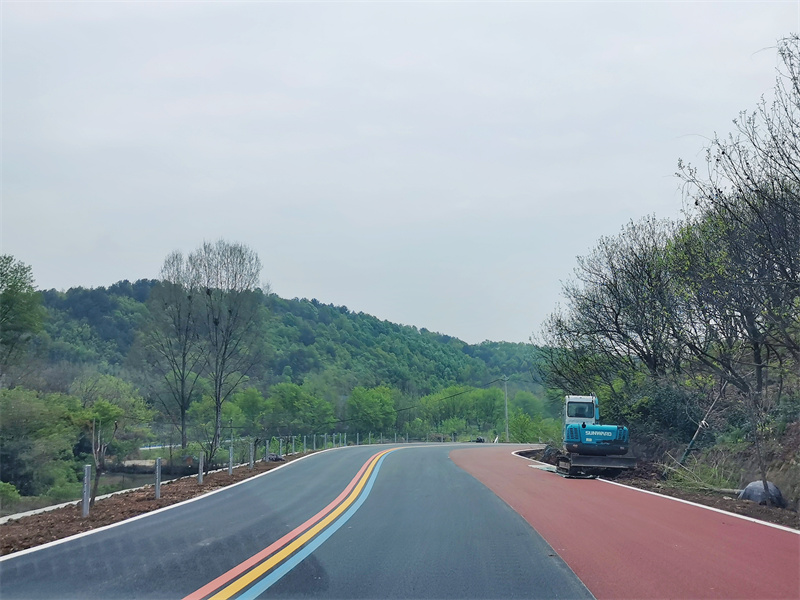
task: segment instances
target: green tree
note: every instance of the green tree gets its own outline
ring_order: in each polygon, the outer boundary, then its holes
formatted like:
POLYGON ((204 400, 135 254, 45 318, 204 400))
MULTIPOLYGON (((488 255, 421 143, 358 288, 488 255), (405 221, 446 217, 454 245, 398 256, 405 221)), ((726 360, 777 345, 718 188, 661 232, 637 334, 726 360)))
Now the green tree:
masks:
POLYGON ((520 390, 515 393, 513 397, 509 402, 512 407, 519 408, 523 412, 533 417, 537 415, 543 416, 546 410, 544 400, 530 392, 524 390, 520 390))
POLYGON ((458 435, 467 432, 467 421, 463 418, 451 417, 443 422, 441 426, 441 432, 446 435, 458 435))
POLYGON ((221 413, 217 414, 217 406, 213 395, 204 395, 201 400, 192 403, 187 413, 190 438, 199 444, 205 455, 204 463, 207 470, 211 468, 211 462, 222 441, 221 432, 230 427, 225 433, 225 437, 236 436, 236 433, 246 427, 247 421, 242 409, 232 402, 227 402, 222 406, 221 413), (218 427, 220 421, 225 425, 218 427))
POLYGON ((278 428, 285 433, 298 434, 309 434, 332 429, 335 419, 332 405, 328 402, 313 395, 303 386, 291 383, 281 383, 271 387, 269 400, 270 408, 270 426, 278 428))
POLYGON ((351 422, 351 426, 355 431, 368 432, 384 432, 391 428, 395 422, 396 414, 394 407, 394 399, 392 390, 387 386, 381 386, 370 389, 358 387, 353 390, 347 402, 347 415, 351 422))
POLYGON ((138 391, 131 383, 112 375, 90 374, 76 380, 71 387, 72 394, 79 398, 84 409, 83 422, 85 434, 89 437, 96 473, 93 485, 91 502, 93 506, 99 483, 99 475, 107 470, 106 459, 111 448, 120 456, 124 456, 134 451, 150 436, 149 427, 153 414, 138 391))
POLYGON ((516 408, 509 419, 509 431, 510 441, 520 443, 525 443, 535 441, 535 431, 533 421, 529 415, 516 408))
POLYGON ((240 409, 243 417, 243 425, 239 432, 240 436, 246 436, 257 437, 264 432, 266 420, 269 409, 269 403, 257 388, 253 387, 249 387, 234 394, 231 399, 231 402, 240 409))
POLYGON ((51 494, 55 489, 77 483, 73 451, 79 440, 84 420, 84 411, 78 398, 63 394, 46 394, 19 387, 0 391, 0 480, 12 484, 25 496, 51 494))
POLYGON ((31 267, 15 259, 10 255, 0 255, 0 386, 9 366, 19 359, 34 334, 41 330, 46 311, 42 309, 40 296, 35 290, 31 267))

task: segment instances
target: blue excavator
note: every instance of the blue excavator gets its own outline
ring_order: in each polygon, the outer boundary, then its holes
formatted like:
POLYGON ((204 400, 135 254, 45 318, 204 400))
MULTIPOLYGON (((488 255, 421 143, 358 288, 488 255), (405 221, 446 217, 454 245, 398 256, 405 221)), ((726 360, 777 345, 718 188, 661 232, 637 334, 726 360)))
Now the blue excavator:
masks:
POLYGON ((629 433, 627 427, 616 425, 600 425, 599 403, 596 396, 566 396, 564 408, 564 452, 557 457, 557 473, 566 477, 586 478, 599 476, 612 478, 627 470, 635 468, 638 459, 625 456, 629 449, 629 433))

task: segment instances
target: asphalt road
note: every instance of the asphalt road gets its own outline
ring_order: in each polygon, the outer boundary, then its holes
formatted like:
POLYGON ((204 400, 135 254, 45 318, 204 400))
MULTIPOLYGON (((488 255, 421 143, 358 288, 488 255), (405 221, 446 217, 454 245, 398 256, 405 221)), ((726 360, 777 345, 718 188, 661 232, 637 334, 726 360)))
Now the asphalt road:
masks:
MULTIPOLYGON (((345 448, 316 454, 215 494, 64 543, 4 557, 0 563, 0 596, 5 600, 17 598, 165 598, 288 597, 319 598, 592 598, 591 594, 561 558, 523 518, 493 492, 449 459, 450 445, 410 445, 371 459, 387 447, 369 446, 345 448)), ((475 448, 481 454, 492 449, 475 448)))
POLYGON ((467 448, 452 451, 451 458, 501 497, 548 541, 597 598, 685 598, 690 599, 775 598, 800 599, 800 532, 780 528, 599 480, 565 479, 554 474, 531 468, 531 462, 512 455, 504 446, 492 446, 480 451, 467 448))

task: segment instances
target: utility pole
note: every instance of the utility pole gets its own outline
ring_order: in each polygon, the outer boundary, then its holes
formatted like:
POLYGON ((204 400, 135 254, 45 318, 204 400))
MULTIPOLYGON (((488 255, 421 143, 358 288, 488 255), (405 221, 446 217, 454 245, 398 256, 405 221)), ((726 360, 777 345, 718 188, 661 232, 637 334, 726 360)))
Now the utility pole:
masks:
POLYGON ((505 408, 505 428, 506 442, 510 442, 509 432, 508 409, 508 401, 507 386, 508 378, 505 374, 502 379, 504 383, 505 408))

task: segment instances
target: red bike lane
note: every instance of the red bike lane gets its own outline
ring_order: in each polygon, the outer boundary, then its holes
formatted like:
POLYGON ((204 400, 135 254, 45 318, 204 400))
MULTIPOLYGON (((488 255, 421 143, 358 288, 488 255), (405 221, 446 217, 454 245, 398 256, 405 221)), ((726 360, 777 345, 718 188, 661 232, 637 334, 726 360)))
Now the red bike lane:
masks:
POLYGON ((597 598, 700 598, 800 599, 800 533, 781 529, 663 497, 592 479, 565 479, 553 473, 531 468, 532 462, 514 455, 508 445, 454 450, 450 455, 453 462, 486 485, 523 517, 556 551, 597 598))

